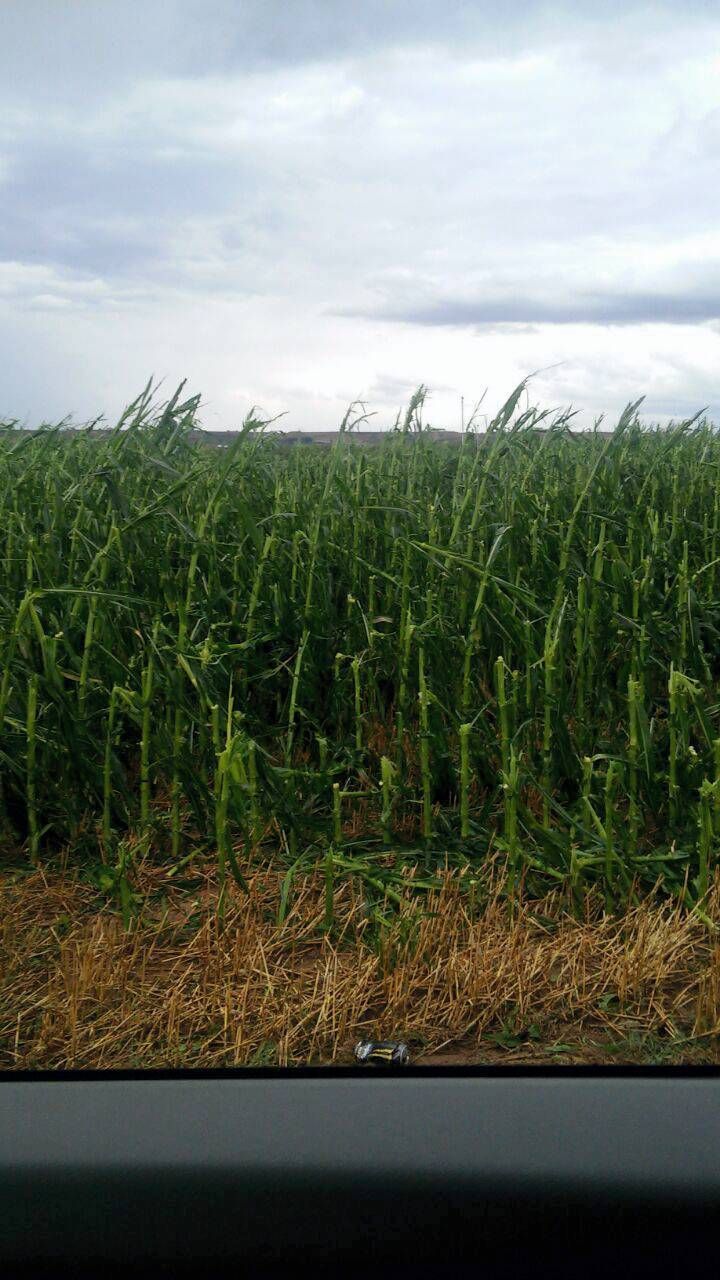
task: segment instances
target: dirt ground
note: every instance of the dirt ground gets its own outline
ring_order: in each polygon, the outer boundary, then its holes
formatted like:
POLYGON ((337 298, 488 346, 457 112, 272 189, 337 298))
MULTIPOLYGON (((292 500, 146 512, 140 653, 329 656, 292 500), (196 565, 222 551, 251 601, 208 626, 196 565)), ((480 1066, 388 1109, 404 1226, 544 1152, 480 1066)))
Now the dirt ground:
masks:
MULTIPOLYGON (((86 872, 59 865, 31 870, 17 865, 0 875, 0 1067, 7 1069, 82 1069, 352 1064, 355 1043, 363 1037, 406 1040, 414 1066, 720 1063, 720 947, 715 933, 692 913, 660 897, 648 898, 621 916, 607 914, 601 899, 588 898, 579 917, 565 895, 557 892, 537 902, 520 901, 511 915, 500 877, 490 880, 473 908, 458 874, 447 873, 438 892, 413 891, 411 872, 401 909, 378 919, 359 879, 347 878, 335 887, 332 927, 326 928, 325 884, 320 871, 295 879, 284 919, 278 924, 283 870, 265 869, 252 877, 248 896, 232 885, 223 919, 218 918, 215 866, 194 864, 175 879, 147 858, 133 871, 133 916, 126 929, 116 900, 100 892, 86 872)), ((706 909, 712 922, 720 919, 720 885, 716 884, 706 909)))

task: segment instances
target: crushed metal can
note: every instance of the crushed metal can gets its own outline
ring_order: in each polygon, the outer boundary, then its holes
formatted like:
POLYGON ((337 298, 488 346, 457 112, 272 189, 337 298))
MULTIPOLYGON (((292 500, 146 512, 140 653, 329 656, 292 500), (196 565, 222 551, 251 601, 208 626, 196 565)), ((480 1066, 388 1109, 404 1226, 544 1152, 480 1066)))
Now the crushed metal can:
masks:
POLYGON ((390 1066, 405 1066, 409 1064, 410 1059, 408 1047, 404 1042, 382 1041, 359 1041, 355 1048, 354 1054, 356 1062, 363 1065, 370 1064, 390 1066))

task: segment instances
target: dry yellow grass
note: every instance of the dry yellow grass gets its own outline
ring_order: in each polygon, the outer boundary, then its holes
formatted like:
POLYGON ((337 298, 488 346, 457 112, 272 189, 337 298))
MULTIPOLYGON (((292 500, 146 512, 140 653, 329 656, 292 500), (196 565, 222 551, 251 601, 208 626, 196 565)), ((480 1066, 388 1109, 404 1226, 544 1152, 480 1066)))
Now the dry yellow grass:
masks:
MULTIPOLYGON (((672 1061, 716 1061, 720 1032, 720 946, 699 919, 665 900, 650 898, 618 918, 605 915, 600 899, 588 898, 581 921, 569 913, 567 898, 557 895, 520 905, 511 923, 497 875, 474 912, 457 875, 448 872, 439 891, 423 897, 409 889, 399 915, 379 934, 368 919, 361 886, 348 879, 337 885, 333 935, 322 932, 324 884, 320 872, 298 879, 283 927, 276 922, 282 872, 266 868, 252 879, 250 897, 231 891, 224 927, 219 928, 213 907, 217 890, 212 866, 197 872, 193 889, 176 887, 163 870, 146 863, 137 868, 136 887, 144 902, 140 916, 126 933, 118 914, 75 874, 55 868, 0 879, 0 1065, 5 1068, 121 1068, 350 1062, 356 1039, 368 1035, 409 1039, 416 1062, 626 1061, 666 1053, 672 1061), (569 1046, 560 1057, 552 1053, 559 1044, 569 1046)), ((720 884, 716 883, 707 912, 720 919, 720 884)))

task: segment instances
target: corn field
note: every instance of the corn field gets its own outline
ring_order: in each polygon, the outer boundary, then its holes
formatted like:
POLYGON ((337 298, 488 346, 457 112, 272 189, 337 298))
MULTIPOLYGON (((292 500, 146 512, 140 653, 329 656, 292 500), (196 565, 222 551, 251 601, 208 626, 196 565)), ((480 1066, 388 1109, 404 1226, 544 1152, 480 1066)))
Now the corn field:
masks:
POLYGON ((127 914, 132 911, 132 861, 138 848, 178 870, 200 852, 217 857, 220 881, 245 885, 249 874, 272 857, 286 867, 285 901, 295 872, 317 862, 325 870, 327 922, 331 922, 336 881, 350 872, 390 908, 412 866, 418 886, 429 886, 439 867, 479 869, 491 854, 507 857, 509 896, 522 884, 541 894, 555 884, 578 896, 594 884, 616 908, 657 883, 701 911, 713 876, 720 825, 720 439, 700 416, 661 430, 641 428, 638 402, 628 406, 612 433, 570 431, 572 415, 526 408, 522 383, 482 435, 470 428, 458 443, 437 440, 422 424, 423 388, 379 444, 360 443, 352 434, 365 415, 353 406, 332 447, 285 445, 273 425, 250 415, 229 447, 216 450, 196 441, 198 397, 158 404, 149 386, 111 432, 4 429, 0 435, 0 838, 5 855, 35 863, 58 852, 101 863, 127 914))

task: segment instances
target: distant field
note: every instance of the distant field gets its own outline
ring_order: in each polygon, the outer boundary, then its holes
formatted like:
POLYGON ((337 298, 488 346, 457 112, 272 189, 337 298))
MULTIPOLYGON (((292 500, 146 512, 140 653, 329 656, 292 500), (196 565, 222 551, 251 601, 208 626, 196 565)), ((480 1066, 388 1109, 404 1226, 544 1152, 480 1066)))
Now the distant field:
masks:
MULTIPOLYGON (((141 396, 114 433, 6 432, 0 437, 0 742, 2 847, 14 877, 24 867, 61 865, 95 884, 129 932, 140 926, 147 904, 140 886, 149 864, 176 884, 200 866, 213 887, 201 903, 221 931, 258 877, 278 876, 273 928, 282 929, 303 876, 321 877, 318 937, 340 940, 345 885, 362 895, 363 945, 379 948, 410 900, 421 905, 451 872, 473 912, 487 900, 487 868, 504 867, 499 895, 508 919, 553 892, 580 918, 589 902, 621 917, 654 892, 713 937, 720 814, 720 438, 704 420, 644 431, 631 404, 612 433, 569 433, 570 416, 520 409, 520 387, 481 437, 445 438, 423 430, 412 410, 398 431, 368 438, 350 430, 295 447, 252 420, 223 449, 209 452, 195 434, 196 399, 157 407, 141 396)), ((720 1015, 702 982, 702 1029, 720 1022, 720 1015)))
MULTIPOLYGON (((337 441, 342 433, 338 431, 296 431, 275 429, 272 433, 278 445, 289 446, 297 444, 304 446, 315 444, 330 447, 337 441)), ((424 432, 427 439, 459 446, 465 441, 465 447, 482 445, 488 432, 474 429, 468 433, 430 428, 426 428, 424 432)), ((222 448, 230 447, 241 433, 233 430, 215 432, 202 429, 190 429, 187 434, 187 442, 222 448)), ((379 445, 390 439, 397 439, 397 433, 383 430, 371 431, 361 431, 353 430, 344 437, 349 441, 364 445, 379 445)), ((64 427, 60 430, 63 438, 72 438, 82 435, 98 444, 105 441, 113 434, 110 429, 89 429, 64 427)), ((37 434, 38 429, 19 428, 11 424, 0 424, 0 431, 13 432, 14 436, 37 434)), ((592 434, 599 438, 608 438, 613 432, 598 430, 584 432, 574 431, 575 435, 592 434)), ((544 434, 543 427, 536 427, 535 434, 540 436, 544 434)), ((411 441, 414 437, 414 432, 407 435, 411 441)))

